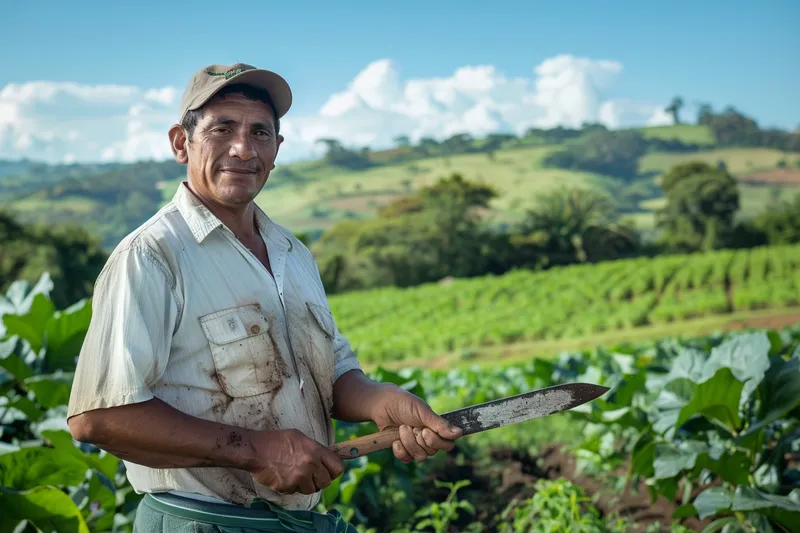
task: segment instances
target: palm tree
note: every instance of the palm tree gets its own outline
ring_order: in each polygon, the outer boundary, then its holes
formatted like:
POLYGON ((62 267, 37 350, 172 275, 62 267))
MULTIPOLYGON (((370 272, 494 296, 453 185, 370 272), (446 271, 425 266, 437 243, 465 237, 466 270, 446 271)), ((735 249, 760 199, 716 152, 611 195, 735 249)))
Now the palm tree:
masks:
POLYGON ((679 113, 681 107, 683 107, 684 103, 682 98, 678 96, 673 98, 669 106, 665 108, 666 112, 671 114, 673 117, 674 124, 680 124, 679 113))
POLYGON ((596 190, 577 188, 567 189, 563 188, 543 195, 539 199, 537 207, 529 211, 522 225, 523 231, 544 247, 551 264, 567 264, 577 261, 582 262, 615 257, 636 247, 638 234, 631 228, 616 222, 616 210, 610 198, 596 190))

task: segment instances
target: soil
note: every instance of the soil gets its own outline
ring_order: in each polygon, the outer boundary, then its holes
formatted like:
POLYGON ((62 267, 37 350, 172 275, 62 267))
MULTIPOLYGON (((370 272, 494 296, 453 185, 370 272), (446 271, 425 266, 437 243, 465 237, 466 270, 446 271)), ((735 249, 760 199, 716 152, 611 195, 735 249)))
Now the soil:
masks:
POLYGON ((724 330, 757 329, 765 328, 766 329, 778 329, 794 325, 800 323, 800 313, 791 314, 748 318, 739 320, 733 320, 726 323, 724 330))
POLYGON ((800 186, 800 168, 793 168, 788 167, 784 168, 779 168, 755 173, 748 175, 737 177, 740 182, 760 184, 772 184, 779 185, 800 186))
MULTIPOLYGON (((636 523, 636 532, 644 531, 650 524, 661 523, 661 531, 670 531, 673 512, 681 505, 679 501, 670 501, 660 496, 655 503, 651 503, 649 492, 641 481, 635 491, 630 482, 620 491, 589 475, 577 473, 575 459, 563 449, 562 443, 547 447, 539 456, 532 456, 511 448, 496 448, 491 451, 492 466, 490 472, 474 468, 468 464, 458 464, 452 459, 443 470, 432 475, 436 479, 453 482, 463 479, 470 479, 472 484, 458 493, 460 499, 468 499, 476 508, 475 516, 466 514, 463 521, 453 525, 451 532, 459 531, 472 521, 479 521, 491 527, 496 519, 514 498, 523 499, 530 497, 534 492, 533 486, 538 479, 552 479, 565 478, 582 487, 604 516, 611 516, 617 513, 623 518, 636 523)), ((679 523, 693 531, 701 531, 711 520, 700 520, 696 518, 684 518, 679 523)), ((448 493, 446 489, 433 489, 426 496, 436 501, 443 501, 448 493)), ((627 465, 613 474, 624 477, 627 465)), ((433 487, 432 481, 422 486, 433 487)), ((701 491, 696 489, 694 496, 701 491)))

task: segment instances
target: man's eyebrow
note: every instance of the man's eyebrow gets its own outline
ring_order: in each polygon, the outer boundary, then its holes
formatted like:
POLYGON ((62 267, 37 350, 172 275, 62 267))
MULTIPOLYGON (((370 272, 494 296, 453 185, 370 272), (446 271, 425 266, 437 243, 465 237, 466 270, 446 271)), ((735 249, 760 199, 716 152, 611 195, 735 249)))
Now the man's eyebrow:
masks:
MULTIPOLYGON (((220 117, 212 120, 212 125, 232 125, 237 123, 237 121, 230 118, 220 117)), ((253 124, 253 129, 261 129, 272 130, 272 124, 270 123, 257 122, 253 124)))

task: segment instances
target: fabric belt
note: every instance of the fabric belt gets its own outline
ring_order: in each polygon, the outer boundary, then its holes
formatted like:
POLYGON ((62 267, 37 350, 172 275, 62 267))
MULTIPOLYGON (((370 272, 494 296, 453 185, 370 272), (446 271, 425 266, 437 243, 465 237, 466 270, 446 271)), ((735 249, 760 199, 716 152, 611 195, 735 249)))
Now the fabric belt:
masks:
POLYGON ((312 511, 294 510, 286 510, 261 499, 254 500, 247 506, 237 506, 203 501, 162 492, 162 493, 146 493, 142 502, 157 511, 189 520, 207 523, 225 527, 237 527, 269 532, 283 532, 306 533, 322 531, 341 532, 355 532, 355 528, 346 522, 337 511, 331 511, 325 514, 312 511))

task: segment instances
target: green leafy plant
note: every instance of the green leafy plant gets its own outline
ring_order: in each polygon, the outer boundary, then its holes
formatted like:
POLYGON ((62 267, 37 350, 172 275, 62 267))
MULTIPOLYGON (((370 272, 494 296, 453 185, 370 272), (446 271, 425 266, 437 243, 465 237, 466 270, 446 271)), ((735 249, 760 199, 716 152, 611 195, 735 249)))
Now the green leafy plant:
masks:
POLYGON ((504 519, 499 528, 499 533, 544 533, 567 532, 594 533, 623 533, 628 530, 628 525, 620 520, 604 520, 599 511, 591 502, 581 487, 563 479, 557 480, 538 480, 535 485, 535 494, 522 502, 512 501, 504 512, 504 516, 510 515, 511 519, 504 519))

